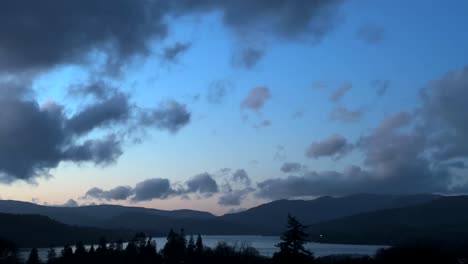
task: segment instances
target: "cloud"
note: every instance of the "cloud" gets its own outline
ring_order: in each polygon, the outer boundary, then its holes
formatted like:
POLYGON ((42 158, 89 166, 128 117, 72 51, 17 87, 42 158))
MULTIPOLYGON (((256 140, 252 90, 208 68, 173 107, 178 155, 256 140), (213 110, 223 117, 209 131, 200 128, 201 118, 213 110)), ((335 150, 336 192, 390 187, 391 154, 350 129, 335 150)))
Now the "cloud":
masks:
POLYGON ((234 172, 232 176, 232 181, 238 183, 240 183, 246 186, 250 186, 251 184, 251 180, 247 173, 244 169, 239 169, 234 172))
MULTIPOLYGON (((0 157, 0 181, 7 183, 17 180, 33 181, 35 177, 47 175, 50 168, 56 168, 61 161, 90 162, 97 164, 105 164, 113 161, 121 154, 120 141, 111 134, 101 139, 89 139, 80 144, 75 136, 75 132, 67 128, 69 122, 63 110, 63 106, 51 101, 46 103, 41 106, 31 98, 20 94, 15 97, 7 97, 0 91, 0 147, 0 157)), ((92 122, 92 125, 87 127, 88 132, 106 124, 102 122, 92 122)))
POLYGON ((261 59, 264 55, 265 51, 261 48, 251 47, 246 47, 234 55, 234 62, 235 64, 247 69, 251 69, 256 66, 256 65, 261 59))
POLYGON ((224 206, 237 206, 241 204, 248 194, 254 191, 254 189, 252 188, 245 188, 247 189, 239 190, 234 190, 223 195, 219 197, 218 204, 224 206))
POLYGON ((339 159, 343 156, 347 154, 351 149, 352 151, 353 146, 347 142, 346 138, 341 135, 336 134, 327 138, 322 141, 316 142, 311 144, 306 153, 306 157, 317 159, 323 157, 331 157, 335 159, 339 159))
POLYGON ((361 120, 365 112, 361 111, 355 111, 342 107, 335 107, 332 111, 329 116, 330 120, 348 123, 351 123, 356 122, 361 120))
POLYGON ((377 95, 380 96, 381 96, 385 95, 387 91, 390 86, 390 80, 373 80, 371 83, 373 87, 375 87, 377 95))
POLYGON ((79 206, 78 202, 73 199, 69 199, 67 202, 61 205, 58 206, 62 207, 79 207, 79 206))
POLYGON ((148 201, 155 199, 165 199, 170 196, 175 194, 175 190, 171 189, 170 181, 167 179, 157 178, 153 178, 137 183, 134 189, 134 195, 131 199, 133 202, 148 201))
POLYGON ((368 24, 361 26, 356 32, 356 36, 361 40, 369 44, 375 44, 379 43, 384 39, 385 35, 385 31, 382 27, 375 25, 369 24, 368 24))
POLYGON ((352 83, 348 82, 346 83, 345 83, 336 90, 334 91, 330 97, 330 100, 333 102, 338 102, 352 87, 352 83))
POLYGON ((133 196, 133 188, 132 188, 128 186, 119 186, 109 190, 103 190, 99 188, 95 187, 92 188, 87 191, 84 197, 85 198, 93 198, 101 200, 127 200, 132 194, 133 196))
POLYGON ((267 120, 264 120, 254 125, 256 126, 253 127, 258 128, 263 128, 271 126, 271 121, 266 119, 267 120))
POLYGON ((66 124, 66 128, 72 133, 78 135, 90 132, 95 128, 120 123, 128 119, 131 111, 131 107, 128 101, 128 96, 123 94, 118 94, 110 98, 103 101, 101 101, 89 106, 70 118, 66 124))
POLYGON ((252 89, 251 89, 244 100, 242 101, 241 106, 242 108, 254 111, 258 111, 262 109, 267 100, 271 99, 271 94, 269 88, 267 87, 256 87, 252 89))
POLYGON ((295 173, 301 171, 303 169, 303 165, 299 163, 293 162, 285 162, 281 167, 281 171, 285 173, 295 173))
POLYGON ((216 182, 210 174, 206 173, 204 173, 196 175, 187 181, 186 180, 187 189, 183 192, 186 193, 196 193, 203 194, 209 196, 213 194, 218 192, 218 186, 216 182))
POLYGON ((328 83, 327 83, 323 81, 316 81, 312 83, 312 88, 317 89, 324 89, 328 87, 328 83))
POLYGON ((169 100, 164 102, 160 104, 158 108, 147 111, 142 112, 141 117, 141 124, 145 126, 154 126, 158 128, 158 129, 167 130, 172 133, 177 133, 181 128, 189 123, 191 119, 191 113, 187 110, 185 105, 173 100, 169 100))
POLYGON ((3 2, 0 9, 0 16, 7 19, 0 27, 0 32, 4 32, 0 38, 0 56, 2 60, 0 64, 0 71, 18 71, 42 69, 65 64, 80 64, 88 62, 92 52, 100 52, 106 54, 113 62, 119 63, 138 55, 147 55, 149 48, 147 44, 150 39, 164 38, 167 34, 167 27, 163 21, 163 15, 160 11, 162 6, 159 1, 134 1, 119 0, 113 1, 111 6, 106 0, 86 0, 78 2, 67 0, 63 1, 48 0, 32 3, 26 3, 14 1, 3 2))
POLYGON ((192 44, 190 43, 185 43, 177 42, 170 46, 169 46, 163 49, 163 53, 162 55, 164 59, 165 60, 171 62, 176 62, 181 55, 189 50, 192 44))
POLYGON ((85 97, 90 96, 95 98, 101 100, 107 99, 109 96, 118 94, 119 93, 117 89, 108 85, 108 84, 101 80, 93 80, 95 81, 70 86, 68 92, 71 96, 78 97, 83 96, 85 97))
POLYGON ((229 92, 233 89, 233 85, 230 81, 226 80, 219 80, 211 83, 208 89, 207 93, 206 98, 208 102, 213 104, 217 104, 221 103, 229 92))
POLYGON ((305 113, 304 114, 304 110, 298 110, 296 111, 291 114, 291 118, 294 119, 299 119, 303 117, 305 113))

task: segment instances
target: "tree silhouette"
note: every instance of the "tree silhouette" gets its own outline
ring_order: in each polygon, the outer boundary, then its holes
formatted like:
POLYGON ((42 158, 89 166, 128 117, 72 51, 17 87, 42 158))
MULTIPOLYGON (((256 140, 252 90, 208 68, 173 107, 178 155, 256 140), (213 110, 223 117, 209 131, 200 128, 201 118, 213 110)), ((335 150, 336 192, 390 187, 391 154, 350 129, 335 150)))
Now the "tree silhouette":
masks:
POLYGON ((274 245, 280 249, 279 253, 275 253, 273 258, 276 262, 285 263, 311 263, 313 260, 313 254, 309 250, 305 249, 304 245, 309 242, 308 239, 308 235, 305 231, 305 227, 294 217, 288 214, 288 218, 287 229, 280 237, 282 241, 276 245, 274 245))
POLYGON ((203 252, 204 248, 202 238, 200 234, 198 234, 196 241, 195 248, 196 254, 200 256, 201 254, 202 256, 203 252))
POLYGON ((36 248, 33 248, 31 251, 27 261, 26 264, 39 264, 41 263, 39 259, 38 252, 36 248))
POLYGON ((54 248, 50 248, 47 253, 47 264, 53 264, 57 263, 57 256, 56 252, 54 248))

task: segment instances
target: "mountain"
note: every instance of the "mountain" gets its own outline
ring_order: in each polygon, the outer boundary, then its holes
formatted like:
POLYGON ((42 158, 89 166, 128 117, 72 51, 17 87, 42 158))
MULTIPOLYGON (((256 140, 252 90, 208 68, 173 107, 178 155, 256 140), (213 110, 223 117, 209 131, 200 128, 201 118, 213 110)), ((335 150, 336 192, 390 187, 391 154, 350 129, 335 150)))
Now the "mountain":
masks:
POLYGON ((407 195, 385 195, 363 194, 357 194, 348 196, 336 198, 327 196, 318 198, 313 200, 279 200, 264 204, 239 213, 227 214, 221 217, 223 220, 248 226, 262 227, 262 230, 269 230, 268 234, 278 234, 283 231, 288 214, 295 216, 300 222, 311 224, 319 222, 343 217, 361 213, 384 209, 397 208, 420 204, 442 197, 438 195, 429 194, 407 195))
POLYGON ((63 207, 39 205, 32 203, 7 200, 0 200, 0 213, 21 214, 35 214, 47 216, 60 222, 71 225, 88 226, 103 226, 103 224, 113 218, 126 213, 143 213, 147 215, 154 215, 175 218, 205 219, 216 218, 212 213, 190 210, 177 210, 169 211, 137 207, 131 207, 115 205, 94 205, 75 207, 63 207))
POLYGON ((218 235, 279 235, 285 228, 287 213, 294 215, 303 223, 311 224, 361 213, 384 209, 404 207, 424 203, 440 197, 436 195, 426 194, 408 196, 359 194, 339 198, 323 197, 308 201, 300 200, 280 200, 261 205, 240 213, 228 214, 218 217, 206 212, 187 210, 168 211, 153 209, 112 205, 96 205, 76 207, 59 207, 38 205, 32 203, 13 201, 0 201, 0 212, 18 214, 35 214, 47 216, 55 220, 69 225, 86 226, 113 229, 122 229, 136 231, 142 231, 152 235, 166 235, 170 228, 178 229, 183 228, 189 233, 196 233, 218 235))
POLYGON ((133 233, 122 231, 115 231, 111 230, 87 227, 80 227, 67 225, 53 220, 48 217, 39 215, 28 215, 24 214, 20 215, 0 213, 0 239, 10 241, 19 247, 40 247, 61 246, 67 244, 74 244, 79 241, 87 243, 97 243, 100 237, 106 237, 109 241, 114 241, 121 238, 126 239, 130 238, 133 233))
POLYGON ((468 196, 453 196, 440 198, 422 204, 401 208, 374 211, 322 222, 310 225, 308 229, 311 235, 311 240, 319 242, 347 243, 356 244, 381 244, 392 245, 414 241, 429 241, 449 243, 468 242, 468 196))

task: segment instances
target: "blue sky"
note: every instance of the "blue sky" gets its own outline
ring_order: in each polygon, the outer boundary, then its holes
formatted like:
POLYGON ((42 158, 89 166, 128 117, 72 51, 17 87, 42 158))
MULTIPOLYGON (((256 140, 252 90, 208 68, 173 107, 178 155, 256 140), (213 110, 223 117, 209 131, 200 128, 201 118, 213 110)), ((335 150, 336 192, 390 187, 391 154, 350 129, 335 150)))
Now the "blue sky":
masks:
MULTIPOLYGON (((168 34, 163 38, 147 40, 149 53, 137 52, 123 62, 119 76, 101 70, 106 66, 95 58, 85 63, 71 60, 49 65, 31 74, 29 69, 9 69, 7 64, 0 69, 14 80, 26 72, 31 81, 32 99, 40 105, 52 101, 62 106, 68 119, 99 100, 70 95, 70 86, 85 86, 93 81, 99 80, 127 95, 128 101, 142 112, 161 106, 161 102, 174 100, 190 114, 190 119, 174 132, 163 129, 142 129, 137 132, 128 132, 128 124, 118 123, 111 126, 98 127, 81 139, 98 138, 118 130, 127 132, 125 139, 119 139, 122 154, 105 164, 60 160, 56 166, 49 166, 40 172, 28 175, 25 180, 11 174, 0 186, 0 198, 61 205, 71 199, 79 204, 102 203, 127 204, 168 209, 187 208, 206 210, 219 214, 248 207, 277 198, 297 198, 349 194, 353 189, 342 191, 342 185, 355 186, 354 180, 336 180, 340 186, 317 191, 322 183, 313 179, 323 177, 322 172, 336 171, 344 174, 336 177, 352 177, 343 172, 351 166, 359 166, 364 172, 359 176, 373 182, 377 179, 389 177, 387 164, 375 164, 369 153, 375 153, 362 143, 377 137, 377 128, 387 119, 400 112, 406 112, 416 116, 407 130, 430 123, 419 112, 429 112, 438 117, 421 98, 420 91, 425 88, 435 92, 445 90, 434 86, 432 80, 445 80, 448 72, 456 71, 461 76, 466 75, 468 36, 466 32, 468 2, 453 1, 344 1, 332 6, 332 25, 316 43, 307 30, 291 37, 278 34, 261 14, 250 25, 230 24, 225 17, 230 7, 217 7, 204 11, 183 13, 179 16, 167 15, 168 34), (154 178, 169 179, 170 187, 163 195, 155 185, 153 199, 138 201, 131 198, 138 191, 135 185, 154 178), (261 98, 261 107, 242 107, 243 103, 257 87, 266 87, 269 95, 261 98), (190 180, 204 173, 216 182, 217 190, 206 190, 201 180, 197 188, 190 190, 190 180), (358 113, 361 117, 351 121, 333 120, 330 112, 339 107, 358 113), (251 67, 242 66, 239 58, 246 48, 252 48, 262 54, 251 67), (124 199, 110 199, 107 192, 118 186, 128 186, 132 193, 124 199), (165 50, 180 42, 189 45, 172 59, 165 58, 165 50), (352 86, 335 102, 330 100, 331 95, 346 83, 352 86), (250 186, 235 179, 234 174, 242 169, 251 181, 250 186), (378 95, 374 80, 390 84, 383 95, 378 95), (299 164, 302 168, 284 173, 279 169, 286 163, 299 164), (224 91, 218 102, 210 102, 208 95, 218 89, 224 91), (335 142, 332 135, 338 135, 347 142, 339 146, 321 145, 335 142), (315 188, 301 189, 295 194, 294 189, 301 182, 313 184, 315 188), (227 195, 236 196, 230 204, 221 204, 219 198, 227 195), (100 188, 100 193, 85 195, 93 187, 100 188), (357 32, 368 29, 363 38, 357 32), (315 143, 316 149, 306 155, 315 143), (257 25, 260 31, 249 28, 257 25), (228 167, 230 172, 219 172, 228 167)), ((418 149, 418 158, 430 155, 435 147, 426 145, 418 149)), ((415 192, 451 192, 431 185, 426 189, 414 188, 415 192)), ((468 90, 464 77, 451 82, 462 91, 468 90)), ((420 162, 440 165, 448 162, 428 157, 420 162)), ((371 188, 357 188, 355 192, 372 190, 379 192, 378 184, 371 188)), ((463 152, 449 161, 464 161, 466 157, 463 152)), ((311 26, 318 22, 312 14, 306 22, 311 26)), ((407 192, 409 188, 386 190, 381 192, 407 192)), ((0 55, 10 47, 0 45, 0 55)), ((400 170, 388 170, 393 174, 404 175, 400 170)), ((12 173, 0 165, 0 171, 6 174, 12 173)), ((463 170, 456 169, 457 177, 463 176, 463 170)), ((9 39, 2 28, 2 39, 9 39)), ((405 149, 397 149, 404 153, 414 153, 405 149)), ((95 47, 107 57, 111 55, 95 47)), ((294 0, 289 5, 301 4, 294 0)), ((256 15, 245 11, 245 16, 256 15)), ((453 168, 443 168, 453 173, 453 168)), ((259 1, 265 8, 269 5, 259 1)), ((421 184, 416 180, 410 183, 421 184)))

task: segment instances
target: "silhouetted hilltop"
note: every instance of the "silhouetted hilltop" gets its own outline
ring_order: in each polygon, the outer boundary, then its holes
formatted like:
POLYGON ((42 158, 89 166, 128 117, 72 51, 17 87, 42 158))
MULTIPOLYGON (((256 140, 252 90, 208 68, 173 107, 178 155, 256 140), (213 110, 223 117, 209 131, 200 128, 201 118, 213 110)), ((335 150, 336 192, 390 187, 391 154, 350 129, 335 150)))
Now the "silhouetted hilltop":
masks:
POLYGON ((459 243, 468 241, 468 196, 455 196, 451 197, 444 197, 422 204, 401 208, 374 211, 309 225, 309 230, 312 240, 320 242, 346 243, 359 244, 384 244, 391 245, 410 242, 411 241, 429 241, 449 243, 459 243))
POLYGON ((442 196, 431 194, 407 195, 385 195, 363 194, 358 194, 336 198, 326 196, 311 200, 279 200, 264 204, 239 213, 227 214, 222 217, 224 220, 246 225, 257 226, 268 228, 272 234, 278 234, 284 227, 285 220, 288 214, 296 216, 301 222, 310 224, 352 215, 360 213, 384 209, 404 207, 424 203, 441 197, 442 196))

